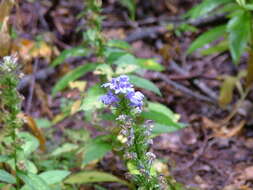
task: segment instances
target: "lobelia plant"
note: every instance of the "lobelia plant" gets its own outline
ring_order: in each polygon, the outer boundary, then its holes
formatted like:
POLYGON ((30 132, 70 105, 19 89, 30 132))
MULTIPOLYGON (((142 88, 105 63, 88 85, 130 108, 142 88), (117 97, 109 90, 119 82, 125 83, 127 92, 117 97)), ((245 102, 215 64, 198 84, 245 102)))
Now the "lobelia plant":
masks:
POLYGON ((136 168, 136 172, 131 174, 131 178, 138 190, 158 190, 162 189, 157 176, 154 172, 152 175, 152 164, 156 157, 152 152, 148 152, 149 145, 153 143, 151 138, 151 134, 152 126, 150 121, 145 122, 144 126, 139 120, 138 122, 138 117, 142 110, 144 102, 144 95, 140 92, 134 90, 133 85, 129 82, 129 78, 125 75, 121 75, 120 77, 114 78, 109 82, 102 85, 102 87, 106 88, 108 91, 106 95, 101 96, 101 101, 106 105, 110 106, 116 118, 116 121, 120 130, 118 135, 118 139, 121 143, 119 150, 122 154, 123 151, 123 158, 128 166, 136 168))
MULTIPOLYGON (((0 123, 2 128, 1 135, 0 139, 2 144, 0 149, 2 156, 1 155, 2 160, 6 161, 10 159, 13 159, 12 169, 16 172, 21 170, 23 164, 21 162, 18 158, 18 152, 22 150, 21 147, 20 139, 18 136, 18 130, 22 125, 21 120, 17 117, 21 110, 21 98, 19 94, 16 89, 19 81, 19 70, 16 57, 6 56, 0 64, 0 123), (10 138, 7 142, 5 138, 10 138), (9 150, 4 151, 4 147, 9 150)), ((20 186, 19 179, 17 176, 16 179, 10 174, 6 171, 0 169, 0 173, 4 176, 6 176, 5 182, 10 183, 16 183, 16 187, 19 188, 20 186)))
POLYGON ((50 170, 44 171, 38 174, 38 169, 34 162, 31 161, 31 156, 39 147, 39 141, 34 136, 27 132, 23 132, 22 129, 23 124, 22 120, 25 120, 21 111, 21 103, 22 99, 17 89, 19 81, 22 76, 17 60, 16 56, 6 56, 0 63, 0 164, 0 189, 23 190, 29 190, 33 189, 40 190, 50 190, 52 186, 60 183, 70 172, 62 170, 50 170), (56 178, 52 179, 52 176, 57 176, 56 178))

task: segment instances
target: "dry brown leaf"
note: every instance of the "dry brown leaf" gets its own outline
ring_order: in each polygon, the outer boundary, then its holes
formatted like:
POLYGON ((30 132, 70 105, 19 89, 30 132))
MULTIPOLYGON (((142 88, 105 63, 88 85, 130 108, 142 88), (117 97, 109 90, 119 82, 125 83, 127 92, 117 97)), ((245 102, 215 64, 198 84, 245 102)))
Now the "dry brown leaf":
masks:
POLYGON ((213 136, 223 138, 229 138, 235 136, 239 134, 243 128, 246 122, 245 120, 240 121, 239 123, 232 127, 228 127, 227 125, 229 124, 223 122, 223 121, 214 122, 209 119, 205 117, 202 118, 203 126, 205 127, 213 130, 213 136))
POLYGON ((35 42, 35 41, 23 38, 18 38, 20 39, 15 40, 13 44, 12 45, 12 52, 18 52, 20 57, 26 62, 28 62, 32 60, 33 58, 37 58, 40 57, 50 61, 51 58, 53 54, 53 47, 52 47, 47 43, 43 41, 37 42, 35 42))
POLYGON ((30 116, 26 114, 22 113, 21 113, 17 116, 20 118, 24 121, 25 125, 26 123, 28 127, 32 134, 39 140, 40 144, 40 149, 44 152, 46 149, 45 145, 46 141, 46 140, 40 128, 39 129, 34 119, 30 116))

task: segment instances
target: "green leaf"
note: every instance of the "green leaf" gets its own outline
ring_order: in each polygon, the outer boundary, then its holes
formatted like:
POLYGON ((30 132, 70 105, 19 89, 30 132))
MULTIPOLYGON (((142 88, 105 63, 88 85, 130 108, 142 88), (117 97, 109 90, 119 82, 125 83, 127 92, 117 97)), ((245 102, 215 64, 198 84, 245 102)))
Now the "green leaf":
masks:
POLYGON ((82 65, 76 68, 68 73, 57 82, 53 88, 52 93, 53 96, 58 92, 64 89, 64 88, 68 86, 69 82, 71 82, 79 78, 88 72, 89 72, 95 69, 97 65, 98 64, 92 63, 87 63, 89 64, 82 65))
POLYGON ((155 102, 148 102, 148 110, 151 111, 157 112, 165 115, 172 120, 176 122, 178 121, 180 117, 179 115, 174 113, 167 107, 162 104, 155 102))
POLYGON ((227 28, 227 30, 229 34, 228 38, 229 40, 229 46, 232 58, 234 63, 238 63, 242 54, 243 54, 247 46, 248 41, 249 43, 251 32, 251 19, 252 21, 251 13, 247 11, 243 10, 239 10, 230 20, 228 23, 227 28))
POLYGON ((204 45, 209 43, 212 42, 220 37, 224 34, 226 30, 226 26, 224 25, 223 25, 214 28, 206 32, 201 35, 195 40, 193 42, 190 46, 187 51, 187 54, 190 54, 199 48, 203 47, 204 45))
POLYGON ((39 175, 43 180, 47 182, 48 185, 50 185, 54 184, 59 183, 70 174, 70 172, 65 170, 50 170, 52 171, 47 171, 40 174, 39 175))
POLYGON ((148 102, 148 111, 142 113, 142 117, 144 117, 144 119, 149 119, 154 121, 155 122, 153 131, 152 132, 155 136, 160 134, 165 133, 173 132, 177 130, 181 129, 185 127, 186 126, 178 122, 179 118, 179 116, 178 114, 174 114, 170 109, 163 105, 158 103, 152 102, 148 102))
POLYGON ((103 95, 105 93, 103 89, 101 88, 99 84, 98 84, 89 88, 89 89, 86 96, 83 100, 81 107, 80 105, 80 110, 87 111, 91 111, 97 109, 99 109, 103 107, 103 103, 100 101, 99 97, 103 95))
POLYGON ((164 70, 164 67, 154 59, 138 59, 138 65, 142 68, 149 70, 159 71, 160 72, 164 70))
POLYGON ((11 159, 11 157, 6 155, 0 155, 0 162, 5 162, 11 159))
POLYGON ((17 172, 17 176, 21 179, 22 179, 22 180, 26 185, 20 190, 49 190, 51 189, 47 183, 39 176, 35 174, 30 173, 26 174, 22 172, 17 172))
POLYGON ((117 182, 126 185, 130 186, 129 185, 126 181, 122 180, 115 176, 114 176, 111 174, 103 172, 95 171, 84 171, 86 172, 81 172, 70 176, 70 177, 65 180, 65 183, 70 184, 82 184, 91 183, 108 182, 117 182))
POLYGON ((182 125, 181 124, 174 121, 170 118, 168 117, 164 114, 158 112, 152 111, 142 112, 142 117, 145 119, 153 120, 153 121, 163 125, 165 125, 169 127, 171 126, 173 127, 177 127, 178 129, 182 128, 182 125))
POLYGON ((128 54, 123 54, 125 55, 121 56, 112 63, 118 65, 124 64, 123 65, 127 64, 131 64, 138 65, 138 60, 134 55, 127 53, 128 54))
POLYGON ((154 123, 154 128, 152 130, 152 134, 153 136, 157 136, 161 134, 167 133, 171 133, 179 130, 187 126, 183 125, 180 126, 180 127, 173 125, 171 125, 169 126, 157 123, 154 123))
POLYGON ((94 139, 92 139, 84 148, 84 152, 83 165, 85 165, 91 162, 92 161, 101 159, 104 155, 112 149, 112 148, 111 144, 107 142, 102 139, 101 140, 101 136, 94 139))
POLYGON ((129 43, 126 42, 121 40, 117 40, 113 39, 114 40, 109 40, 106 45, 109 47, 122 49, 127 50, 131 49, 131 45, 130 47, 129 43))
POLYGON ((199 4, 191 9, 191 10, 187 12, 186 17, 190 17, 191 19, 195 19, 203 16, 209 13, 215 9, 223 4, 225 4, 229 2, 234 2, 230 0, 204 0, 199 4))
POLYGON ((4 170, 0 169, 0 181, 5 182, 11 184, 15 184, 16 182, 16 181, 15 177, 10 174, 4 170))
POLYGON ((201 53, 203 55, 209 55, 217 53, 221 53, 228 50, 229 48, 228 41, 226 40, 224 40, 222 41, 216 45, 207 49, 202 50, 201 53))
POLYGON ((127 8, 129 10, 131 19, 134 20, 135 18, 136 7, 135 0, 120 0, 121 4, 127 8))
POLYGON ((69 49, 67 49, 62 52, 61 53, 52 63, 51 66, 56 66, 62 63, 67 59, 71 57, 84 56, 86 56, 90 54, 90 50, 84 48, 80 46, 81 47, 76 47, 69 49))
POLYGON ((24 143, 24 145, 23 143, 21 147, 23 150, 23 152, 25 156, 28 156, 33 152, 38 149, 39 145, 39 143, 37 139, 38 138, 36 138, 28 133, 24 132, 22 132, 18 134, 19 138, 23 139, 24 143))
POLYGON ((146 79, 133 75, 128 75, 131 83, 136 86, 140 88, 142 88, 153 92, 161 96, 162 95, 158 87, 152 82, 146 79))
POLYGON ((77 150, 78 146, 79 145, 68 143, 66 143, 56 149, 51 153, 51 156, 58 156, 65 153, 71 152, 77 150))
POLYGON ((35 120, 35 121, 38 127, 41 128, 49 128, 53 125, 51 121, 45 118, 38 118, 36 119, 35 120))

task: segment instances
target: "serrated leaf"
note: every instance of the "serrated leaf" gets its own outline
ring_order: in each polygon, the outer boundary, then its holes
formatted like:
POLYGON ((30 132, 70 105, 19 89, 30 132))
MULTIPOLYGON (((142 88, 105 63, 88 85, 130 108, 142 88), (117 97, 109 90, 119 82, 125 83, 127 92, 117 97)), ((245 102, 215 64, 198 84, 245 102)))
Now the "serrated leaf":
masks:
POLYGON ((241 56, 244 52, 250 39, 251 31, 251 19, 252 21, 251 13, 247 11, 241 10, 240 10, 235 14, 234 14, 232 18, 230 20, 227 25, 227 32, 229 33, 228 38, 229 42, 229 46, 231 54, 233 61, 235 64, 239 62, 241 56))
POLYGON ((195 40, 194 40, 190 46, 187 51, 187 54, 190 54, 199 48, 200 48, 209 43, 212 42, 220 37, 225 34, 226 28, 225 24, 214 28, 206 32, 201 35, 195 40))
POLYGON ((76 48, 67 49, 62 52, 52 63, 51 66, 56 66, 60 64, 64 63, 65 60, 71 57, 84 56, 86 56, 90 54, 90 50, 86 49, 83 47, 74 47, 76 48))
POLYGON ((140 88, 142 88, 153 92, 159 95, 160 96, 162 95, 159 88, 152 82, 146 79, 133 75, 128 75, 131 83, 136 86, 140 88))
POLYGON ((37 139, 33 136, 28 133, 24 132, 22 132, 18 134, 19 138, 24 139, 22 140, 26 143, 23 143, 21 147, 23 150, 24 155, 27 156, 28 156, 33 152, 38 149, 39 145, 39 143, 37 139))
POLYGON ((58 81, 55 85, 52 90, 52 94, 53 96, 58 92, 62 90, 69 85, 69 83, 79 78, 88 72, 89 72, 95 69, 97 65, 98 64, 93 63, 90 63, 83 65, 76 68, 68 73, 58 81))
POLYGON ((16 178, 4 170, 0 169, 0 181, 5 182, 11 184, 15 184, 16 182, 16 178))
POLYGON ((22 172, 18 172, 17 175, 21 180, 22 178, 22 181, 24 181, 26 185, 22 188, 20 189, 23 190, 51 190, 51 189, 47 183, 39 176, 35 174, 30 173, 26 174, 22 172))
POLYGON ((65 180, 65 183, 70 184, 82 184, 91 183, 108 182, 117 182, 126 185, 130 186, 129 185, 126 181, 122 180, 115 176, 114 176, 111 174, 103 172, 95 171, 84 171, 86 172, 81 172, 70 176, 70 177, 65 180))
POLYGON ((85 165, 91 162, 92 161, 101 159, 107 152, 109 152, 112 148, 111 144, 105 141, 104 140, 97 137, 97 139, 92 139, 84 148, 83 165, 85 165))
POLYGON ((50 185, 62 182, 64 178, 66 178, 70 173, 69 171, 63 170, 50 170, 52 171, 47 171, 40 174, 38 175, 45 181, 46 181, 47 184, 50 185))

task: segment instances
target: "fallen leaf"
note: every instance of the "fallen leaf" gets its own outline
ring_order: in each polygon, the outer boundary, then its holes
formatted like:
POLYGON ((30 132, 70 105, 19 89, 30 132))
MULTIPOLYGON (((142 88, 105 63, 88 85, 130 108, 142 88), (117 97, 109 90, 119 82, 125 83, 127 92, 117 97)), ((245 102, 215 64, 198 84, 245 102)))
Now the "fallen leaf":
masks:
POLYGON ((78 100, 74 102, 71 108, 71 113, 70 111, 71 115, 72 115, 76 113, 80 110, 80 108, 82 101, 80 100, 78 100))
POLYGON ((26 114, 22 113, 21 113, 17 116, 20 118, 21 118, 31 131, 32 134, 39 140, 40 144, 40 149, 44 152, 46 148, 45 146, 46 140, 40 128, 39 129, 34 119, 30 116, 26 114))

